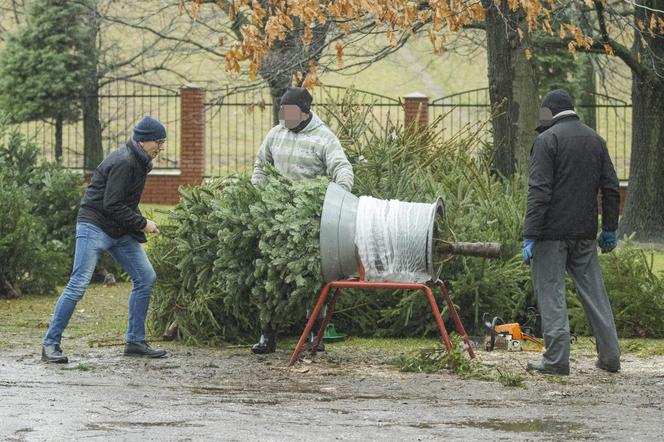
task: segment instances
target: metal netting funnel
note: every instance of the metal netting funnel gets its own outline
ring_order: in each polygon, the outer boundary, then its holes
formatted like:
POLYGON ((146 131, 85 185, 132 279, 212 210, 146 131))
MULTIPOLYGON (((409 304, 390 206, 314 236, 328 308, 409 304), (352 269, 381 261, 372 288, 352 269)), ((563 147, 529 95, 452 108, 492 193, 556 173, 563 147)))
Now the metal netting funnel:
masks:
POLYGON ((359 273, 355 241, 356 216, 359 198, 344 189, 335 183, 329 183, 326 193, 321 217, 320 232, 320 246, 323 277, 326 282, 347 277, 359 273))
POLYGON ((358 274, 360 260, 366 272, 366 280, 383 281, 423 282, 437 279, 433 261, 435 226, 436 216, 444 217, 444 207, 442 198, 438 198, 433 204, 403 202, 394 200, 387 201, 369 197, 356 197, 332 182, 328 187, 321 216, 320 243, 323 276, 326 282, 350 277, 358 274))

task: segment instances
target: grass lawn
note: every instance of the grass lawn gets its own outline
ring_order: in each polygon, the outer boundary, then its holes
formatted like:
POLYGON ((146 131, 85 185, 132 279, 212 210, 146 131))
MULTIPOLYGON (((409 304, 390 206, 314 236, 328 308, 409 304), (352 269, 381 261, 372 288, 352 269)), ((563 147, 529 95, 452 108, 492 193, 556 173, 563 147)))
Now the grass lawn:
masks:
MULTIPOLYGON (((82 346, 94 344, 98 342, 122 341, 127 324, 127 305, 128 295, 131 287, 131 283, 121 283, 112 287, 106 287, 99 285, 91 285, 88 289, 85 296, 78 304, 69 326, 64 335, 65 340, 74 341, 82 346)), ((46 331, 57 300, 57 295, 52 296, 26 296, 13 300, 0 300, 0 334, 4 338, 2 342, 14 348, 19 347, 38 347, 46 331)))
MULTIPOLYGON (((91 285, 78 305, 64 336, 68 346, 81 348, 88 347, 122 345, 127 324, 127 302, 132 283, 120 283, 111 287, 91 285)), ((55 296, 27 296, 12 300, 0 300, 0 335, 4 337, 0 342, 0 347, 23 348, 38 348, 46 330, 57 299, 55 296)), ((354 338, 330 345, 342 353, 351 352, 359 364, 363 359, 387 362, 400 356, 417 350, 436 347, 440 340, 415 338, 396 339, 354 338)), ((639 357, 647 357, 664 355, 664 340, 640 339, 621 339, 621 347, 624 353, 632 353, 639 357)), ((581 337, 573 344, 573 351, 584 353, 594 353, 594 341, 588 337, 581 337)), ((297 337, 284 337, 280 342, 280 348, 294 348, 297 337)), ((150 341, 159 341, 159 331, 147 337, 150 341)))

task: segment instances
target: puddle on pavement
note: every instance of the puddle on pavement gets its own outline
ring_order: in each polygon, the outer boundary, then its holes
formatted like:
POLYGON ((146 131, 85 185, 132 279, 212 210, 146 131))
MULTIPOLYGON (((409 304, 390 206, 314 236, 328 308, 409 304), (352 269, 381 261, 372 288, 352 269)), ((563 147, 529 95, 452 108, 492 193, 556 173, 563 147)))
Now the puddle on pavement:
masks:
POLYGON ((434 428, 434 425, 430 423, 426 422, 418 422, 420 423, 408 425, 411 427, 421 429, 430 429, 434 428))
POLYGON ((521 433, 519 432, 552 433, 567 433, 580 430, 582 426, 577 423, 547 419, 513 420, 515 421, 496 419, 491 419, 484 421, 464 421, 460 426, 482 429, 486 429, 499 431, 521 433))
POLYGON ((200 424, 196 424, 185 421, 154 422, 141 422, 119 421, 110 421, 104 422, 86 424, 86 429, 95 430, 107 431, 119 429, 145 428, 156 427, 203 427, 204 425, 200 424))

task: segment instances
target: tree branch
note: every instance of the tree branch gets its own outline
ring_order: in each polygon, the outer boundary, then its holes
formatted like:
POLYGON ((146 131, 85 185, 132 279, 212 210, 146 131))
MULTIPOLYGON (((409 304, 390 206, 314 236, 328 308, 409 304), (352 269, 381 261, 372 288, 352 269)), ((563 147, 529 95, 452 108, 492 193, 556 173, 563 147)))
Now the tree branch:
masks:
POLYGON ((597 12, 601 38, 602 43, 610 46, 616 55, 628 65, 633 72, 640 76, 649 76, 649 71, 643 66, 642 66, 626 47, 610 38, 607 28, 605 15, 604 14, 605 9, 602 0, 594 0, 595 8, 597 12))

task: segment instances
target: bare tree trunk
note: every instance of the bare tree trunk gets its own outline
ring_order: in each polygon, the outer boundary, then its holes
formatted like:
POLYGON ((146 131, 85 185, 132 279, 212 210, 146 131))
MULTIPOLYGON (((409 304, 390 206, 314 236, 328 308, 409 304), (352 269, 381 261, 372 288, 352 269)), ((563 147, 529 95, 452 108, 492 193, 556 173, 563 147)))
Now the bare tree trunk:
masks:
POLYGON ((492 0, 484 0, 483 4, 487 12, 486 19, 486 28, 488 63, 489 91, 492 108, 499 113, 493 118, 494 144, 495 153, 494 166, 497 172, 506 177, 512 176, 519 166, 523 167, 527 165, 529 154, 538 120, 538 97, 536 77, 533 66, 526 58, 524 48, 517 35, 516 28, 518 21, 518 15, 510 12, 506 1, 499 4, 492 0))
MULTIPOLYGON (((661 168, 664 163, 664 100, 664 80, 660 74, 664 69, 664 38, 651 38, 645 33, 644 38, 649 44, 647 51, 643 48, 641 39, 636 38, 632 52, 650 53, 648 60, 644 62, 650 65, 648 70, 641 72, 632 71, 632 149, 630 165, 629 190, 624 212, 620 226, 621 235, 635 233, 635 239, 645 242, 655 242, 664 243, 664 175, 661 168)), ((645 7, 636 9, 635 20, 642 20, 646 23, 650 22, 650 13, 647 8, 662 10, 664 6, 664 0, 644 0, 641 4, 645 7)))
POLYGON ((628 195, 620 227, 620 235, 635 233, 635 239, 645 242, 655 242, 664 243, 664 175, 661 168, 664 163, 664 95, 664 82, 653 75, 648 78, 641 78, 634 74, 632 92, 632 147, 628 195))
POLYGON ((592 60, 590 56, 586 54, 582 55, 580 71, 581 75, 581 95, 579 99, 581 106, 577 106, 577 112, 583 122, 591 128, 596 129, 596 83, 595 72, 592 60))
POLYGON ((525 51, 521 48, 515 48, 512 53, 514 73, 512 103, 514 119, 513 124, 516 130, 516 136, 513 142, 517 167, 525 171, 528 167, 531 148, 536 134, 534 129, 538 126, 539 116, 539 104, 536 74, 532 63, 526 59, 525 51))
POLYGON ((61 115, 57 115, 55 121, 55 157, 57 161, 61 161, 63 153, 63 119, 61 115))
POLYGON ((101 126, 99 118, 99 96, 98 81, 95 73, 94 78, 90 80, 90 85, 86 88, 82 102, 84 141, 84 170, 87 172, 94 170, 103 159, 103 154, 101 126))
POLYGON ((99 29, 96 2, 90 2, 91 8, 88 13, 90 22, 88 29, 87 38, 85 42, 85 51, 89 65, 89 70, 86 74, 81 106, 82 105, 84 139, 84 171, 87 172, 94 170, 103 159, 103 154, 101 124, 99 118, 99 75, 97 67, 98 63, 97 38, 99 29))
POLYGON ((278 115, 280 98, 291 84, 294 75, 298 72, 307 75, 310 61, 316 63, 321 55, 320 49, 324 46, 329 28, 329 24, 315 27, 313 31, 313 38, 310 46, 305 46, 302 41, 302 32, 296 20, 294 31, 290 32, 284 40, 275 42, 267 56, 263 58, 258 74, 269 83, 272 101, 273 121, 275 125, 279 123, 278 115))

